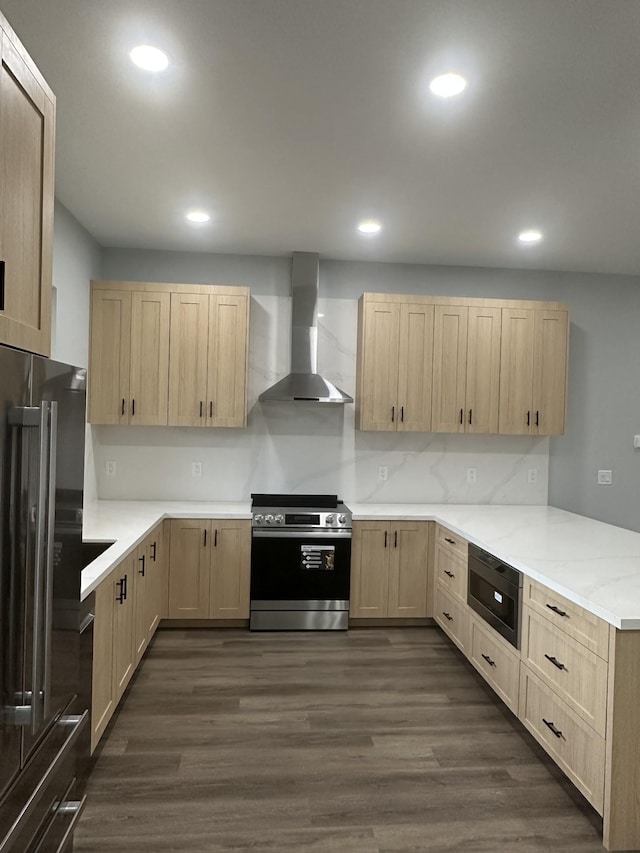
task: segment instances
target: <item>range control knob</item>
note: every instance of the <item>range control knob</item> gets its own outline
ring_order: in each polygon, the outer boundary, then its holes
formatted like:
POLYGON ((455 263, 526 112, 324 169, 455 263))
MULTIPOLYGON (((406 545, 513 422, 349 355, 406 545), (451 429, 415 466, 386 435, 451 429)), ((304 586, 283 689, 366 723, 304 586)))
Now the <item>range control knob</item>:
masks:
POLYGON ((281 514, 277 514, 279 515, 275 516, 275 522, 278 524, 283 524, 284 522, 284 516, 281 514))
POLYGON ((264 520, 264 518, 262 514, 258 514, 254 516, 254 521, 256 525, 258 525, 262 524, 264 520))
POLYGON ((333 524, 335 518, 334 514, 331 514, 331 513, 326 516, 326 523, 329 524, 333 524))
POLYGON ((345 515, 340 515, 338 519, 339 523, 341 524, 345 524, 347 520, 345 515))
POLYGON ((269 514, 265 516, 265 523, 268 524, 272 524, 274 520, 274 519, 273 515, 269 514))

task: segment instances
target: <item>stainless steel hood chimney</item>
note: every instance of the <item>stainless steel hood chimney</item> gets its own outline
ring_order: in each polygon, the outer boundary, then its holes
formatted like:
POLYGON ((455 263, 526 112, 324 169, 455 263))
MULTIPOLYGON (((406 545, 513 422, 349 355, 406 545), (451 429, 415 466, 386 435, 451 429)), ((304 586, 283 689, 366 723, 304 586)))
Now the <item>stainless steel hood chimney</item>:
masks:
POLYGON ((309 401, 327 403, 352 403, 354 399, 317 372, 317 343, 318 339, 317 318, 317 310, 319 279, 319 255, 315 253, 301 252, 294 252, 292 258, 292 295, 291 372, 284 378, 268 389, 259 396, 259 401, 309 401))

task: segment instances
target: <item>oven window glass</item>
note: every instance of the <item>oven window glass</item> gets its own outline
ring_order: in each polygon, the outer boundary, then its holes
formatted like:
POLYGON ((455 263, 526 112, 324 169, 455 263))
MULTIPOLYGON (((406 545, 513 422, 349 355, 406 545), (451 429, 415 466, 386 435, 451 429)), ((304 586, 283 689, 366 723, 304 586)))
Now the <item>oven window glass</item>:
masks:
POLYGON ((349 599, 350 583, 351 538, 306 538, 302 535, 284 538, 275 537, 261 538, 254 537, 252 541, 251 600, 270 600, 349 599))
POLYGON ((506 591, 501 591, 473 571, 470 563, 469 570, 469 594, 477 601, 493 614, 512 631, 516 631, 517 609, 517 602, 513 595, 506 591))

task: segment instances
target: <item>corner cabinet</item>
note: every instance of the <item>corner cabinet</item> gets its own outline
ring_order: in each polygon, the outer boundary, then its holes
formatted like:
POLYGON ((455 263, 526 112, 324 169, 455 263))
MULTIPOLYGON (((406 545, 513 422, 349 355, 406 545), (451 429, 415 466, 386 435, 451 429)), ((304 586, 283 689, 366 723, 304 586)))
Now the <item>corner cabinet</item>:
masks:
POLYGON ((364 293, 359 302, 357 374, 356 427, 361 430, 412 431, 457 433, 546 435, 563 433, 565 420, 568 331, 568 307, 561 304, 429 296, 408 296, 364 293))
POLYGON ((0 342, 46 356, 50 355, 54 178, 55 97, 8 23, 0 12, 0 184, 2 188, 0 195, 0 342))
POLYGON ((91 326, 88 421, 92 423, 114 424, 231 427, 246 427, 247 359, 249 292, 247 288, 131 282, 93 281, 91 295, 91 326))

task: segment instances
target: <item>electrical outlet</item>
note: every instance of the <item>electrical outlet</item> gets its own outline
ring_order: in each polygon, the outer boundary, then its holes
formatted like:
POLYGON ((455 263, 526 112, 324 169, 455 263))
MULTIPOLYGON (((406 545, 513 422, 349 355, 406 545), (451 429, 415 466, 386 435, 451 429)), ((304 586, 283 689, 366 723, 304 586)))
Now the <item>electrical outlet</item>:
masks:
POLYGON ((468 467, 467 470, 467 483, 475 483, 477 480, 477 467, 468 467))
POLYGON ((633 444, 634 449, 640 449, 640 435, 634 435, 633 444))
POLYGON ((194 478, 202 478, 202 462, 198 461, 193 461, 191 464, 191 476, 194 478))
POLYGON ((602 469, 597 471, 597 485, 612 485, 612 470, 608 469, 602 469))
POLYGON ((116 477, 116 461, 110 460, 105 462, 105 472, 107 477, 116 477))
POLYGON ((381 481, 388 481, 388 466, 381 465, 378 469, 378 479, 381 481))
POLYGON ((536 468, 528 469, 527 480, 528 484, 536 484, 538 479, 538 472, 536 468))

